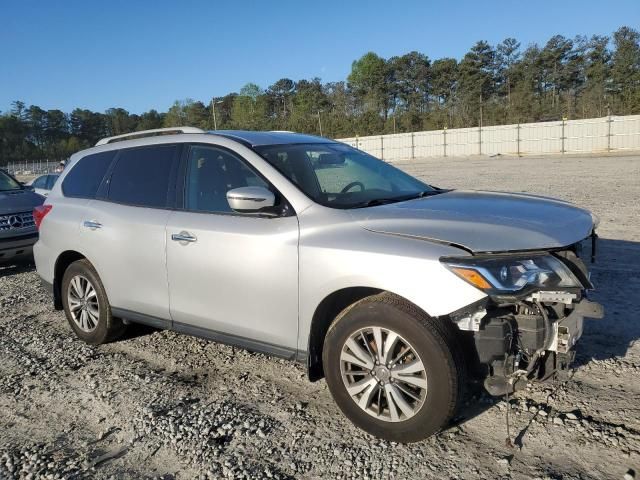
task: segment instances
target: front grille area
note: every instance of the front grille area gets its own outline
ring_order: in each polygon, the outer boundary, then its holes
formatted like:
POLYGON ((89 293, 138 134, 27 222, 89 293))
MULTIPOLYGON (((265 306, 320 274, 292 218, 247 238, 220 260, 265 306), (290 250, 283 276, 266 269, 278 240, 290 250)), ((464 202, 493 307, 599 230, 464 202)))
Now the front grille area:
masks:
POLYGON ((0 215, 0 232, 15 231, 17 232, 25 230, 32 229, 35 225, 35 224, 32 212, 21 212, 3 215, 0 215))

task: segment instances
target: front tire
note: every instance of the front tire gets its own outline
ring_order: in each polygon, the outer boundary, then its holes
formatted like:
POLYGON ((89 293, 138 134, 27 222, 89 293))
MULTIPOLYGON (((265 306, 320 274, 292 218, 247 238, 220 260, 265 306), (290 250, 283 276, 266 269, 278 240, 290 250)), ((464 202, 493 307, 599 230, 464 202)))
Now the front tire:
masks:
POLYGON ((104 287, 96 271, 89 261, 85 259, 81 259, 72 263, 66 270, 63 276, 61 288, 63 307, 68 321, 75 334, 82 340, 90 344, 100 344, 107 343, 120 337, 124 332, 126 327, 121 320, 113 317, 104 287))
POLYGON ((462 395, 465 372, 464 363, 451 326, 433 319, 405 300, 389 293, 382 293, 362 300, 349 307, 338 315, 328 330, 323 349, 323 363, 326 380, 333 397, 341 410, 355 425, 373 435, 391 441, 407 443, 424 439, 440 430, 452 416, 462 395))

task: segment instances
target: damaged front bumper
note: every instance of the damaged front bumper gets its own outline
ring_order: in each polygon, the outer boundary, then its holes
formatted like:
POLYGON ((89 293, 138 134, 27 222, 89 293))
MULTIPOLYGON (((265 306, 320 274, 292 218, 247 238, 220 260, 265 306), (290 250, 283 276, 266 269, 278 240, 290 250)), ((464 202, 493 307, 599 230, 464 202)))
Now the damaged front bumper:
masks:
POLYGON ((502 395, 513 392, 532 380, 545 380, 553 377, 558 373, 569 368, 575 356, 574 348, 583 333, 583 322, 585 318, 602 318, 604 313, 602 306, 583 297, 577 299, 575 294, 568 292, 538 292, 515 304, 504 304, 494 303, 476 306, 477 310, 458 317, 451 317, 461 330, 466 330, 472 333, 478 362, 484 366, 484 386, 491 395, 502 395))
MULTIPOLYGON (((518 296, 493 295, 450 315, 451 320, 472 339, 476 363, 481 367, 479 372, 484 378, 484 386, 491 395, 504 395, 523 387, 529 381, 545 381, 568 369, 575 356, 574 348, 583 333, 584 318, 602 319, 604 312, 602 306, 589 300, 584 289, 572 289, 560 290, 537 290, 518 296)), ((569 255, 571 261, 583 271, 582 282, 586 288, 592 288, 585 265, 574 255, 569 255)))
POLYGON ((584 298, 574 305, 569 315, 552 324, 552 340, 547 350, 565 354, 572 350, 582 335, 583 331, 583 322, 584 318, 601 319, 604 315, 604 309, 599 303, 592 302, 584 298))

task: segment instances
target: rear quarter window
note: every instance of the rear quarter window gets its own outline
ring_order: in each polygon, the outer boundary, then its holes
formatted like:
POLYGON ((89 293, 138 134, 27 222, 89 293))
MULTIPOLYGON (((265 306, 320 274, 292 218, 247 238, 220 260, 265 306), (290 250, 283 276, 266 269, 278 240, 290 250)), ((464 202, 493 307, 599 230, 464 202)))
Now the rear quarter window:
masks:
POLYGON ((117 150, 88 155, 79 160, 65 177, 62 183, 62 190, 64 195, 70 197, 94 199, 97 192, 110 165, 117 153, 117 150))
POLYGON ((157 145, 153 146, 122 150, 113 169, 109 183, 108 201, 137 206, 156 208, 163 208, 167 206, 167 202, 172 166, 176 157, 177 145, 157 145))

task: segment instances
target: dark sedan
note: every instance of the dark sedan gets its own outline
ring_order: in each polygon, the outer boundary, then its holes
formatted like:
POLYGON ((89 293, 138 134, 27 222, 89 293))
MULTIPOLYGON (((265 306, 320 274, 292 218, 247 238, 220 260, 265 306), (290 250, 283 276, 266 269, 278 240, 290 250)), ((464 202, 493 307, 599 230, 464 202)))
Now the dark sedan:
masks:
POLYGON ((44 203, 44 197, 34 192, 32 187, 27 187, 3 170, 0 170, 0 265, 7 265, 32 260, 32 246, 37 241, 38 235, 33 216, 33 208, 44 203))

